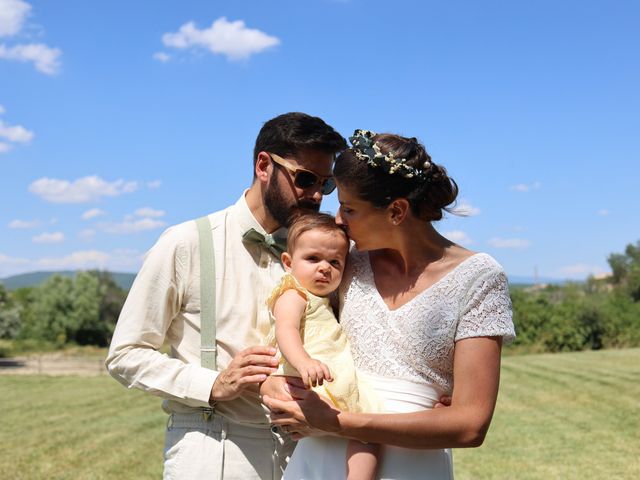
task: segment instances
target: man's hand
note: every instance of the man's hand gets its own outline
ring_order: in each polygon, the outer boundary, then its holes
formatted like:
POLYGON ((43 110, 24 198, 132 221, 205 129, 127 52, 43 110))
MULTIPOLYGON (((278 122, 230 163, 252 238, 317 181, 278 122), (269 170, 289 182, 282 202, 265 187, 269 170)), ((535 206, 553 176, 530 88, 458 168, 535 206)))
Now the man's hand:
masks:
POLYGON ((296 387, 303 390, 305 386, 299 377, 295 377, 275 375, 270 375, 260 386, 260 396, 268 396, 279 400, 288 401, 294 400, 290 393, 290 386, 296 387))
POLYGON ((255 346, 246 349, 236 355, 226 369, 219 374, 211 390, 210 402, 231 400, 237 397, 247 388, 258 384, 266 380, 267 376, 273 373, 277 370, 278 360, 275 356, 277 350, 271 347, 255 346))
POLYGON ((263 395, 263 402, 270 410, 271 423, 283 427, 286 431, 304 436, 326 435, 340 430, 340 424, 338 418, 340 411, 335 408, 330 400, 306 388, 300 388, 288 383, 287 388, 293 400, 287 401, 278 400, 267 395, 263 395))
POLYGON ((334 380, 327 365, 313 358, 308 358, 299 362, 295 367, 302 379, 303 384, 309 388, 314 387, 318 385, 322 385, 324 380, 330 381, 334 380))

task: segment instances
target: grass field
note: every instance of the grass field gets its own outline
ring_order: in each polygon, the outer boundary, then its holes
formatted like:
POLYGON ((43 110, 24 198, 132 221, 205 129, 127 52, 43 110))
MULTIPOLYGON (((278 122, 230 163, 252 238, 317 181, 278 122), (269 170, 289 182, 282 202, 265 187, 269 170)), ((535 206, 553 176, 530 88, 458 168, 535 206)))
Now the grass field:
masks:
MULTIPOLYGON (((485 444, 478 449, 454 451, 456 479, 640 479, 640 348, 563 354, 550 354, 508 357, 504 359, 501 392, 493 423, 485 444)), ((0 375, 0 479, 133 479, 160 478, 165 415, 160 411, 158 399, 133 391, 128 391, 108 377, 58 377, 0 375)))

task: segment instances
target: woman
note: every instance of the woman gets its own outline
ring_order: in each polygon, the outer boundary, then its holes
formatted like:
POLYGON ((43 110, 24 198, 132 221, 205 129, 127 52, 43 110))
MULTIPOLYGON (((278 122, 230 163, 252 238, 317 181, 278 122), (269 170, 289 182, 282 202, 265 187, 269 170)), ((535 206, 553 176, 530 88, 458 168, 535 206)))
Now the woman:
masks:
POLYGON ((497 262, 487 254, 470 252, 441 236, 431 225, 457 197, 457 186, 442 167, 435 164, 417 139, 357 130, 350 139, 353 146, 338 157, 334 170, 340 203, 337 221, 345 226, 357 250, 352 250, 340 294, 340 320, 349 338, 356 366, 375 388, 385 404, 387 414, 348 413, 335 410, 327 400, 309 391, 289 387, 297 401, 287 402, 265 396, 264 401, 272 409, 272 422, 304 435, 321 433, 329 436, 304 438, 299 444, 285 473, 285 478, 344 478, 344 451, 348 439, 384 444, 379 474, 381 478, 411 478, 449 479, 453 474, 449 448, 480 446, 488 429, 498 393, 501 341, 514 338, 510 299, 506 276, 497 262), (447 408, 432 408, 442 395, 452 395, 451 406, 447 408))

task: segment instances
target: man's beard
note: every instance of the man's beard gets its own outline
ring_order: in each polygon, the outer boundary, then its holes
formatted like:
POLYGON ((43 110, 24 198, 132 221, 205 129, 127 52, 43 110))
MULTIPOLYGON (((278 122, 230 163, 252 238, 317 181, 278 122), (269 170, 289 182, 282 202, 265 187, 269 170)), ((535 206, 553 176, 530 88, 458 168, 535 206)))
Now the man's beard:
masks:
POLYGON ((265 208, 272 218, 277 221, 280 226, 289 227, 292 222, 298 215, 311 212, 316 213, 320 210, 320 205, 310 201, 300 200, 297 203, 291 204, 286 200, 274 178, 272 178, 265 191, 264 198, 265 208))

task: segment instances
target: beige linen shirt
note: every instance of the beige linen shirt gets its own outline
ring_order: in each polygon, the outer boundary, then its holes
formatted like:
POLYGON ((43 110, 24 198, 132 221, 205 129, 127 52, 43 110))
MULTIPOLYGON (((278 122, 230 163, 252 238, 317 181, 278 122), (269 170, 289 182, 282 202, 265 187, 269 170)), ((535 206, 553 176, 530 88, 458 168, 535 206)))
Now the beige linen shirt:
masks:
MULTIPOLYGON (((168 228, 148 253, 130 291, 117 323, 106 363, 110 374, 125 386, 138 388, 164 398, 163 407, 167 412, 187 412, 209 405, 210 392, 219 372, 200 367, 200 280, 198 231, 194 220, 168 228), (165 341, 171 346, 171 355, 166 355, 158 351, 165 341)), ((242 242, 242 235, 250 228, 266 233, 251 213, 245 199, 246 192, 235 204, 226 209, 209 215, 212 228, 216 269, 216 318, 217 369, 224 370, 239 351, 251 346, 264 344, 271 325, 265 301, 284 272, 279 260, 263 246, 242 242)), ((260 403, 256 388, 233 400, 217 402, 216 412, 244 424, 268 425, 268 418, 260 403)), ((283 236, 287 233, 282 229, 274 235, 283 236)))

